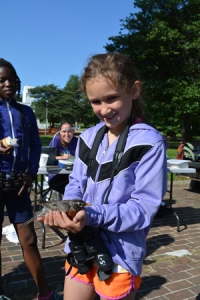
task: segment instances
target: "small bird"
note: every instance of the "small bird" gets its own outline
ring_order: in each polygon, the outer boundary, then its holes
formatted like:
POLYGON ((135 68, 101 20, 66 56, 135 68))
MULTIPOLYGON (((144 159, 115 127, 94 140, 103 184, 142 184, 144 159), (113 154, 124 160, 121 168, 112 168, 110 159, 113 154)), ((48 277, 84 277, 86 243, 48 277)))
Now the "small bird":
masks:
POLYGON ((62 212, 62 211, 66 212, 67 216, 72 220, 78 211, 82 210, 86 206, 88 206, 92 205, 90 204, 78 199, 72 199, 74 200, 55 201, 41 201, 39 202, 43 207, 40 211, 35 214, 32 218, 22 224, 19 229, 23 228, 25 226, 31 222, 35 219, 41 216, 44 216, 47 212, 52 211, 57 211, 62 212))

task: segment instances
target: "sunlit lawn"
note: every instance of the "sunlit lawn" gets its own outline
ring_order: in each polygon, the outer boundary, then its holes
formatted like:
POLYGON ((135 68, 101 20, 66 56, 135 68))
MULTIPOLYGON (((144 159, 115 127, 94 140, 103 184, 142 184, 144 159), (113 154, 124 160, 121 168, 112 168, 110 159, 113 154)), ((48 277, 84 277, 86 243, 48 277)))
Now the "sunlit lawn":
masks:
POLYGON ((43 146, 48 146, 50 142, 53 137, 54 136, 47 136, 49 135, 44 136, 46 135, 41 135, 40 138, 42 145, 43 146))

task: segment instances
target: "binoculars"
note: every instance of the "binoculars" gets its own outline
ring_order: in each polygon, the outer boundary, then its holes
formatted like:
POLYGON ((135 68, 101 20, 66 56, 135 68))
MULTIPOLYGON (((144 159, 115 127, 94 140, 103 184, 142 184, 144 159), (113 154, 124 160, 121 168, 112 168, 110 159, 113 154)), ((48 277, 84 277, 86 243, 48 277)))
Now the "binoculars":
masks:
POLYGON ((10 174, 6 174, 5 172, 0 172, 0 191, 13 191, 18 190, 22 187, 22 183, 23 183, 22 179, 19 175, 17 171, 11 171, 10 174))
POLYGON ((112 268, 114 264, 110 254, 103 242, 99 236, 94 236, 93 232, 91 227, 85 226, 83 230, 76 234, 69 232, 68 233, 70 240, 69 246, 71 251, 68 255, 67 259, 70 265, 78 267, 78 272, 81 274, 85 274, 92 268, 94 260, 96 261, 98 269, 97 270, 97 274, 100 281, 103 281, 110 277, 112 273, 112 268))

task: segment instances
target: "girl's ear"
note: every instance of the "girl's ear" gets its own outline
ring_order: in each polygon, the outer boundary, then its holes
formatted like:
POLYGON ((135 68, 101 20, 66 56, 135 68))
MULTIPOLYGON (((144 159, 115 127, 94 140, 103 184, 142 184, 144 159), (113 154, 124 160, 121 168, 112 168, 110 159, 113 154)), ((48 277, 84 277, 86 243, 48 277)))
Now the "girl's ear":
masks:
POLYGON ((135 100, 139 97, 140 93, 140 89, 141 85, 140 81, 135 81, 132 87, 132 96, 133 98, 131 99, 135 100))

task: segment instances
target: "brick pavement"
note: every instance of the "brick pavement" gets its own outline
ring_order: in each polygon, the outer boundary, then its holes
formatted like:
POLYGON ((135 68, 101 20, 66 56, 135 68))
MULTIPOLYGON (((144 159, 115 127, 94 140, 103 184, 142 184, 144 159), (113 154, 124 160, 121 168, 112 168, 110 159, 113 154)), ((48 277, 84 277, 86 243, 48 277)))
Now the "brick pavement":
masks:
MULTIPOLYGON (((170 300, 174 299, 181 300, 187 299, 192 300, 200 299, 200 191, 187 191, 188 181, 179 181, 174 185, 173 196, 173 208, 179 216, 181 221, 181 231, 177 233, 177 224, 175 216, 170 214, 163 218, 156 218, 153 223, 147 239, 147 254, 144 263, 142 276, 143 282, 135 300, 149 299, 170 300), (181 257, 178 257, 165 254, 168 252, 178 251, 187 249, 187 254, 181 257), (183 224, 187 226, 186 230, 183 224)), ((12 300, 34 300, 37 292, 33 281, 24 263, 20 247, 10 242, 3 235, 2 248, 3 280, 4 286, 12 300)), ((62 291, 64 278, 64 268, 65 256, 63 249, 66 233, 65 231, 54 232, 51 228, 47 228, 46 241, 46 248, 41 250, 42 236, 42 232, 39 224, 35 221, 35 227, 38 238, 38 244, 49 283, 54 287, 60 284, 60 291, 62 291)), ((10 223, 5 215, 4 227, 10 223)), ((165 199, 166 203, 169 196, 167 192, 165 199)))

